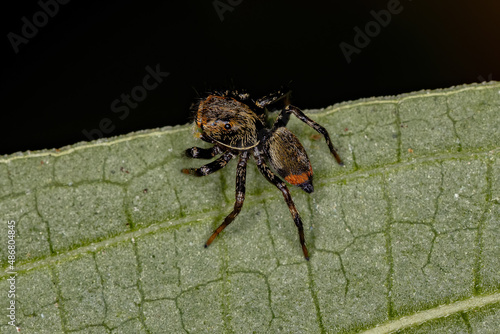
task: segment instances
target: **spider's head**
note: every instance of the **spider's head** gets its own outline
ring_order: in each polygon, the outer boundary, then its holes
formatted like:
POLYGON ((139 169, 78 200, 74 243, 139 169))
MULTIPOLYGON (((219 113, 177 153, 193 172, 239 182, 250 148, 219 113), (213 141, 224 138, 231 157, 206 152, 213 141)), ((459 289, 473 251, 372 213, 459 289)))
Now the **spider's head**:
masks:
POLYGON ((227 147, 238 149, 245 149, 253 147, 259 143, 257 134, 262 125, 258 116, 245 104, 231 97, 220 96, 216 95, 210 95, 204 100, 200 102, 196 116, 196 123, 199 129, 207 136, 219 143, 227 147))

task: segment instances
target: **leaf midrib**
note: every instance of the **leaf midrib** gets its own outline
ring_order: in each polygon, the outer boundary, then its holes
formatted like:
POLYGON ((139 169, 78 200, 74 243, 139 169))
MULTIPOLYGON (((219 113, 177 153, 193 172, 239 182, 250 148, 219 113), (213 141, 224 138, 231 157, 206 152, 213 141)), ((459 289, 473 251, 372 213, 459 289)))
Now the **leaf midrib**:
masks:
POLYGON ((449 316, 457 313, 464 312, 483 307, 489 305, 489 304, 500 303, 500 293, 493 293, 493 294, 477 296, 473 297, 446 305, 440 305, 436 307, 422 311, 420 311, 412 315, 402 317, 385 323, 378 326, 362 332, 364 334, 378 334, 389 333, 406 328, 421 324, 433 320, 449 316))

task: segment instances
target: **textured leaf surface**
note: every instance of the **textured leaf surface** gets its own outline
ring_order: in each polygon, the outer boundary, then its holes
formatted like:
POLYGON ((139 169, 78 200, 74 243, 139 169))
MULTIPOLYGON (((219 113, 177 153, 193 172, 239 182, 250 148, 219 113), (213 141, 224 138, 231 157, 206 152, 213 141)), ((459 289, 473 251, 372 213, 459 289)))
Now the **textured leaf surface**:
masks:
MULTIPOLYGON (((315 171, 315 192, 309 195, 296 188, 291 193, 306 225, 306 238, 312 259, 308 262, 303 259, 295 227, 280 192, 260 176, 252 162, 248 170, 247 199, 239 217, 208 249, 202 248, 205 240, 233 207, 235 168, 234 160, 225 170, 201 179, 182 174, 180 168, 200 166, 204 161, 186 159, 181 152, 192 145, 204 145, 193 137, 191 125, 160 129, 53 150, 4 156, 0 161, 0 209, 3 227, 0 237, 2 267, 7 270, 7 220, 16 220, 17 241, 16 320, 23 333, 266 333, 390 332, 407 333, 495 333, 500 327, 500 83, 491 83, 351 102, 307 113, 328 129, 347 167, 337 166, 322 138, 295 118, 289 124, 307 149, 315 171)), ((3 273, 0 282, 1 333, 16 333, 7 323, 9 274, 3 273)))

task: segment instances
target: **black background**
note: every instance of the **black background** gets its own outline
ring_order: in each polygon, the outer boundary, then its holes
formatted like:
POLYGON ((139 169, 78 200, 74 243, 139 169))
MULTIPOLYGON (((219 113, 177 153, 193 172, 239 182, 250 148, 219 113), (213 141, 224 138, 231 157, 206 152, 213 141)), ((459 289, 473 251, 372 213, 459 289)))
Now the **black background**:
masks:
POLYGON ((231 9, 219 15, 214 7, 214 1, 164 1, 160 2, 126 1, 72 1, 60 6, 57 13, 15 52, 8 38, 9 32, 22 36, 23 16, 33 23, 33 15, 41 10, 38 1, 4 2, 0 22, 3 35, 0 79, 1 125, 0 154, 47 148, 55 148, 88 139, 81 131, 98 129, 102 119, 109 118, 113 130, 104 135, 109 137, 137 130, 186 123, 190 118, 189 106, 196 97, 210 89, 245 88, 255 96, 264 95, 289 83, 293 93, 293 104, 305 109, 326 107, 338 102, 372 96, 391 95, 423 89, 442 88, 460 84, 500 78, 500 1, 434 1, 400 0, 401 13, 391 16, 391 21, 357 54, 352 54, 349 64, 338 45, 343 42, 354 45, 355 27, 365 30, 365 25, 374 19, 371 11, 385 10, 391 1, 291 1, 219 0, 219 4, 228 4, 231 9), (123 119, 111 110, 110 103, 142 83, 146 66, 155 67, 171 74, 123 119))

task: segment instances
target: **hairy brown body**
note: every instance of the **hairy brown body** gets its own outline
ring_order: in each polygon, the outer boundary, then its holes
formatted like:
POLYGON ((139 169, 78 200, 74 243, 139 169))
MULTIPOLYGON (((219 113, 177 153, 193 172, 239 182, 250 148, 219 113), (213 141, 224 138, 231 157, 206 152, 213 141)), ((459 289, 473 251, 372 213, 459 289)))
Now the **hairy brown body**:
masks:
POLYGON ((330 151, 341 166, 342 161, 333 147, 327 130, 309 118, 297 107, 286 104, 271 128, 265 128, 265 122, 266 114, 265 107, 288 96, 280 92, 264 97, 256 101, 251 100, 248 94, 240 94, 236 92, 219 92, 208 95, 205 99, 201 100, 196 111, 196 125, 201 134, 199 138, 214 145, 209 149, 194 147, 186 150, 186 155, 193 158, 208 159, 220 154, 217 159, 199 168, 183 169, 183 173, 198 176, 208 175, 226 166, 231 159, 240 156, 237 168, 235 204, 233 210, 213 233, 206 243, 205 247, 211 244, 220 232, 235 219, 241 210, 245 196, 246 166, 251 154, 260 172, 268 181, 276 186, 282 193, 298 230, 300 242, 305 259, 309 259, 309 255, 305 241, 302 221, 286 185, 275 173, 282 177, 290 184, 299 187, 308 193, 314 192, 314 188, 312 182, 313 172, 311 164, 304 148, 296 136, 286 128, 290 115, 294 115, 324 136, 330 151))

